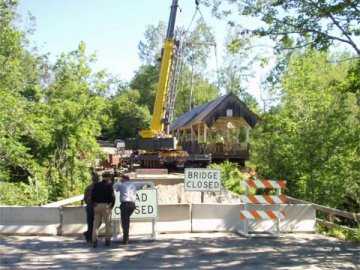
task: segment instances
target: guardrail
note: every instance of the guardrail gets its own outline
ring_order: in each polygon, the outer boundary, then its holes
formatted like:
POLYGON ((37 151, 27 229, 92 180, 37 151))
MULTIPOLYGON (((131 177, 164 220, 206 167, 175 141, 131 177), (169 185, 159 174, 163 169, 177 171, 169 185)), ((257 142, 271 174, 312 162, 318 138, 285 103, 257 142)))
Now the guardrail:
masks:
POLYGON ((82 201, 83 199, 83 195, 79 195, 77 196, 76 196, 66 199, 51 203, 43 205, 41 206, 44 207, 60 207, 71 204, 77 202, 82 201))
POLYGON ((325 226, 329 228, 339 227, 346 230, 355 231, 356 229, 341 225, 335 223, 336 219, 335 217, 337 216, 345 218, 354 221, 360 225, 360 213, 356 213, 344 211, 337 209, 324 206, 306 201, 287 196, 289 202, 296 203, 311 204, 314 208, 314 209, 327 215, 327 220, 325 219, 316 218, 317 223, 318 223, 325 226))

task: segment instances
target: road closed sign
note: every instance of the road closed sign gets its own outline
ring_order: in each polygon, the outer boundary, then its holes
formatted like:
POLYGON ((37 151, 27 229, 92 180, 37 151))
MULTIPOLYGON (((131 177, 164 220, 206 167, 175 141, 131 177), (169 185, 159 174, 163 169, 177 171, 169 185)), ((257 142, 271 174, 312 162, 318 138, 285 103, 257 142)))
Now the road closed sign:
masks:
MULTIPOLYGON (((157 189, 143 189, 137 191, 136 196, 136 203, 135 201, 136 208, 132 215, 131 214, 131 219, 138 219, 157 218, 157 189)), ((121 219, 121 214, 120 203, 121 205, 120 196, 120 192, 115 191, 115 198, 116 198, 114 207, 112 213, 112 219, 121 219)))
POLYGON ((184 187, 185 191, 200 191, 204 192, 209 191, 221 191, 221 177, 220 170, 215 169, 193 168, 185 168, 185 176, 184 187))

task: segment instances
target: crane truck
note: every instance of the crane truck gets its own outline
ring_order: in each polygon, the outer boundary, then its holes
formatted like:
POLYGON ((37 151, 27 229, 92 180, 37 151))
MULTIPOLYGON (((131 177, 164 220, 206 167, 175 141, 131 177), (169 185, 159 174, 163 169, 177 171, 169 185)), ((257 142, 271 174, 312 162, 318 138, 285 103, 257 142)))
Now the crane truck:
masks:
MULTIPOLYGON (((138 137, 126 140, 126 148, 139 151, 139 155, 137 157, 138 161, 142 167, 152 168, 165 167, 184 167, 185 163, 193 161, 194 157, 190 157, 188 153, 178 148, 176 138, 171 135, 169 131, 171 119, 174 112, 176 93, 176 85, 179 75, 179 61, 181 54, 181 43, 175 39, 175 24, 178 6, 178 0, 172 0, 171 10, 168 25, 166 36, 162 50, 159 79, 151 122, 150 129, 140 131, 138 137)), ((211 158, 208 154, 194 159, 208 164, 211 158)), ((195 2, 198 6, 198 1, 195 2)))

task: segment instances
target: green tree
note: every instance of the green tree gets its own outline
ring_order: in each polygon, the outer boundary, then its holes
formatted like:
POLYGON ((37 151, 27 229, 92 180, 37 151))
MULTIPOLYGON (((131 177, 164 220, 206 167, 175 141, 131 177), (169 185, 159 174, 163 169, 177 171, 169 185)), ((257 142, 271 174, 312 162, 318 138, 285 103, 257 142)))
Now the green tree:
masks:
POLYGON ((139 101, 141 97, 139 91, 135 90, 128 89, 120 92, 114 97, 111 100, 110 114, 111 122, 110 128, 107 132, 109 137, 113 139, 120 138, 124 139, 129 138, 133 138, 137 136, 140 130, 148 128, 150 123, 150 113, 146 105, 141 105, 139 101))
POLYGON ((230 26, 226 40, 225 53, 222 67, 220 68, 219 73, 220 87, 226 91, 226 93, 233 93, 239 97, 252 111, 259 111, 258 105, 256 99, 251 94, 246 91, 245 83, 249 81, 250 78, 254 76, 254 72, 253 71, 267 61, 262 50, 258 52, 252 48, 255 47, 253 38, 247 37, 239 37, 237 30, 230 26))
MULTIPOLYGON (((360 0, 344 1, 326 0, 316 1, 288 0, 266 1, 255 0, 241 1, 228 0, 227 2, 236 6, 236 12, 244 16, 252 16, 260 19, 262 23, 255 29, 250 29, 254 34, 262 36, 268 36, 277 42, 277 46, 278 50, 308 47, 319 49, 326 49, 331 45, 337 42, 347 45, 354 50, 357 55, 360 55, 360 48, 356 37, 360 35, 360 0)), ((219 16, 225 16, 231 14, 231 10, 224 11, 221 7, 225 1, 211 0, 206 1, 206 3, 213 6, 214 13, 219 16)))
POLYGON ((216 46, 215 39, 212 29, 201 19, 196 22, 195 28, 187 33, 183 30, 179 30, 179 32, 185 32, 184 37, 180 36, 180 41, 183 42, 183 54, 182 56, 186 65, 193 70, 194 74, 200 74, 204 77, 209 57, 213 52, 214 46, 216 46))
POLYGON ((203 78, 200 74, 194 75, 190 70, 185 67, 181 75, 180 81, 178 86, 177 93, 174 116, 177 117, 195 107, 210 101, 218 97, 219 93, 218 88, 207 80, 203 78))
POLYGON ((348 72, 353 64, 346 63, 332 63, 330 55, 307 50, 306 54, 293 56, 282 80, 283 95, 281 103, 262 117, 263 124, 255 131, 252 156, 260 171, 265 177, 283 178, 288 179, 289 194, 319 203, 354 211, 360 211, 360 184, 359 177, 360 147, 358 143, 360 136, 360 113, 355 94, 347 91, 341 91, 348 82, 348 72))
POLYGON ((0 119, 0 175, 1 191, 0 202, 11 203, 10 193, 12 187, 17 186, 17 192, 12 193, 17 195, 12 198, 13 202, 20 203, 20 199, 28 195, 28 201, 31 200, 36 203, 40 203, 47 200, 47 192, 45 188, 45 183, 43 175, 44 170, 36 159, 37 151, 41 149, 40 145, 44 143, 46 144, 48 132, 43 127, 43 117, 39 117, 39 112, 41 108, 36 106, 42 95, 40 83, 42 58, 39 56, 24 49, 26 41, 24 33, 16 28, 14 22, 16 15, 15 11, 17 5, 16 1, 0 1, 0 8, 0 119))
MULTIPOLYGON (((176 37, 183 45, 182 57, 187 65, 191 66, 193 65, 197 73, 202 73, 206 66, 208 57, 215 43, 215 39, 211 28, 201 19, 196 22, 196 23, 193 29, 187 31, 181 28, 176 28, 176 37)), ((161 58, 161 51, 166 35, 166 28, 164 22, 159 22, 158 26, 149 25, 145 31, 144 40, 141 40, 138 45, 140 59, 143 61, 144 65, 158 66, 161 58)))
POLYGON ((348 57, 350 59, 359 57, 360 53, 359 38, 360 32, 360 1, 338 1, 334 0, 324 1, 280 0, 272 1, 250 0, 246 1, 234 0, 221 1, 217 0, 205 0, 201 1, 206 5, 211 6, 215 16, 221 19, 228 19, 228 23, 239 28, 238 37, 234 37, 235 40, 250 36, 264 38, 269 44, 273 42, 277 60, 276 64, 263 84, 264 90, 267 90, 273 101, 278 102, 278 98, 281 94, 281 77, 287 66, 292 53, 307 48, 325 51, 331 47, 336 48, 340 45, 352 50, 355 54, 348 57), (249 24, 244 23, 245 19, 254 23, 249 24))
POLYGON ((41 114, 43 106, 39 103, 43 96, 41 85, 41 80, 43 73, 41 68, 44 64, 44 57, 38 55, 25 49, 26 39, 25 33, 19 30, 14 23, 16 16, 17 1, 0 1, 0 118, 0 203, 13 204, 39 204, 48 200, 48 194, 44 175, 45 169, 39 160, 44 146, 48 143, 49 131, 44 121, 47 117, 41 114))
POLYGON ((146 65, 154 66, 157 65, 158 61, 161 57, 161 49, 163 45, 164 40, 166 36, 166 26, 164 22, 160 21, 157 26, 151 25, 147 26, 144 35, 144 40, 141 40, 138 45, 138 50, 139 50, 138 54, 142 62, 146 65))
POLYGON ((135 72, 135 76, 132 79, 129 85, 131 89, 137 90, 140 96, 137 100, 138 104, 142 106, 146 106, 151 113, 152 113, 155 100, 155 96, 159 77, 159 65, 143 65, 135 72))
POLYGON ((52 68, 52 72, 54 79, 46 89, 47 113, 50 117, 51 138, 51 142, 48 149, 49 155, 45 163, 51 194, 51 198, 66 197, 82 192, 84 186, 88 178, 88 172, 87 168, 93 164, 96 157, 99 153, 99 148, 95 138, 100 135, 101 128, 99 121, 102 112, 104 108, 104 99, 96 94, 102 91, 104 86, 98 81, 102 81, 104 74, 92 72, 91 64, 94 60, 93 56, 87 56, 85 50, 85 43, 80 43, 78 49, 67 54, 62 54, 52 68))

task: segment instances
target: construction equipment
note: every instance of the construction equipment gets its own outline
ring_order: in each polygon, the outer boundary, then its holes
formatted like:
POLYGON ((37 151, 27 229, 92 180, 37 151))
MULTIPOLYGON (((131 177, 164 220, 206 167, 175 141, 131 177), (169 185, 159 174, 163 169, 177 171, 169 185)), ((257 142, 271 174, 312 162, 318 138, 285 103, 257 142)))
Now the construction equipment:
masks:
MULTIPOLYGON (((171 10, 169 20, 166 36, 162 52, 159 79, 150 129, 140 131, 138 138, 128 139, 126 142, 126 148, 135 150, 133 157, 134 163, 140 163, 140 167, 153 168, 164 167, 171 168, 183 168, 187 163, 187 166, 203 166, 209 164, 211 160, 211 154, 195 155, 189 156, 188 152, 182 150, 178 148, 176 138, 171 135, 169 131, 174 111, 176 95, 176 88, 180 75, 183 62, 182 57, 183 47, 181 42, 175 39, 175 23, 178 6, 178 0, 172 0, 171 10)), ((196 0, 195 2, 198 12, 200 3, 196 0)))
POLYGON ((177 149, 177 145, 176 138, 169 133, 169 126, 174 110, 176 94, 176 85, 178 80, 181 67, 179 61, 182 49, 180 42, 176 41, 174 37, 175 23, 178 6, 178 0, 173 0, 172 3, 170 15, 165 42, 163 47, 161 60, 159 82, 155 100, 154 109, 151 122, 150 129, 140 131, 139 138, 130 139, 126 141, 126 147, 135 150, 140 150, 137 159, 140 163, 142 167, 160 167, 164 166, 169 167, 183 167, 189 155, 187 152, 177 149))

